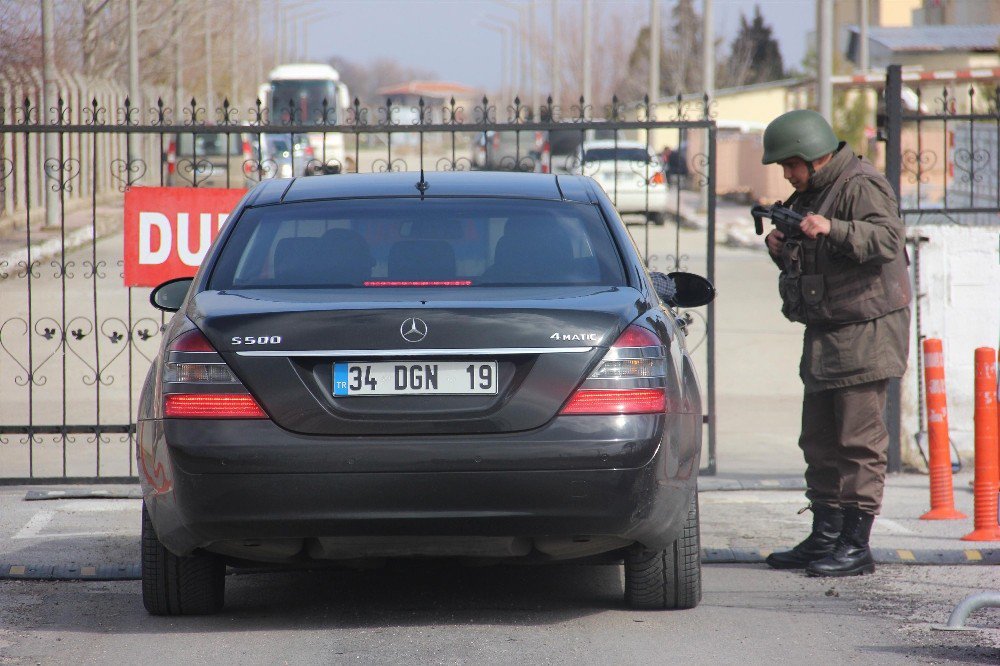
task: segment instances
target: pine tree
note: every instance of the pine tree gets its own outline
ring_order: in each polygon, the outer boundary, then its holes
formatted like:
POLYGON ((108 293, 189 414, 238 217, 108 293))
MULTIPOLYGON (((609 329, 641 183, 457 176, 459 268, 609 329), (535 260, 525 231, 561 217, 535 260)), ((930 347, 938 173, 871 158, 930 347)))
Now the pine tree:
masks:
POLYGON ((783 61, 777 41, 773 38, 771 26, 765 24, 761 14, 759 5, 755 5, 753 18, 751 22, 741 13, 741 24, 739 32, 732 42, 729 56, 725 70, 725 86, 737 86, 779 80, 785 76, 783 61))

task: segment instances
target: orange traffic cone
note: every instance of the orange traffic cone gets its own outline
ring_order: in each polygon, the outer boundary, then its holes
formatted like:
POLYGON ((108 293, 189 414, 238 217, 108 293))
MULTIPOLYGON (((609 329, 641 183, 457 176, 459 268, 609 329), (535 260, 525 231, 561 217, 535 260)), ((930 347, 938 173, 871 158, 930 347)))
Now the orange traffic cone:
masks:
POLYGON ((996 352, 991 348, 980 348, 975 351, 975 477, 974 483, 975 503, 974 531, 961 539, 971 541, 1000 541, 1000 526, 998 522, 998 494, 1000 490, 1000 454, 998 436, 996 352))
POLYGON ((930 494, 931 510, 920 517, 925 520, 943 520, 962 519, 967 517, 955 509, 953 492, 951 463, 949 449, 949 434, 943 349, 941 339, 925 339, 923 343, 927 415, 927 423, 929 456, 930 494))

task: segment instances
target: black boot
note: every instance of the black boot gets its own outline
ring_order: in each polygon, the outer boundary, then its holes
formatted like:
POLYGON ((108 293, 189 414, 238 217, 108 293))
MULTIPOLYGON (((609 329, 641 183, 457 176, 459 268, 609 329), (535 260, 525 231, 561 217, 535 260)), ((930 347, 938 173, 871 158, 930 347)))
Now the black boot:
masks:
POLYGON ((833 552, 834 546, 841 532, 843 523, 843 517, 841 509, 822 504, 814 503, 809 507, 813 512, 812 532, 806 539, 788 551, 773 553, 766 558, 766 563, 771 567, 777 569, 803 569, 811 562, 824 558, 833 552))
POLYGON ((875 518, 874 514, 868 513, 853 507, 844 507, 843 530, 832 553, 826 558, 812 562, 807 566, 806 573, 811 576, 847 576, 874 573, 875 565, 869 545, 870 532, 875 518))

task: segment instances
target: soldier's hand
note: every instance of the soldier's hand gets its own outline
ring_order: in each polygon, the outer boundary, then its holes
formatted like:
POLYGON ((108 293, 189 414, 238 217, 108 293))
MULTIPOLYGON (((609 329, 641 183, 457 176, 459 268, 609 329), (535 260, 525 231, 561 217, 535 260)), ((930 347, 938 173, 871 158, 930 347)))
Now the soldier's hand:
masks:
POLYGON ((804 218, 800 224, 800 228, 804 235, 811 239, 815 239, 820 235, 828 235, 831 229, 831 224, 830 220, 823 216, 811 213, 804 218))
POLYGON ((781 251, 785 241, 785 237, 783 233, 777 229, 773 229, 765 238, 765 242, 769 252, 773 257, 777 258, 781 256, 781 251))

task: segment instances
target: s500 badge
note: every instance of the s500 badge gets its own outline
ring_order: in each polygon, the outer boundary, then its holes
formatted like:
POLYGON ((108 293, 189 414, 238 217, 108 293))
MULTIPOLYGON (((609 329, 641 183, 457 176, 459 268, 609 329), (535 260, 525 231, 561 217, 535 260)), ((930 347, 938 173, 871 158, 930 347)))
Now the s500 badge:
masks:
POLYGON ((549 339, 565 341, 587 341, 596 342, 600 340, 598 334, 590 333, 576 333, 572 334, 560 333, 553 333, 549 339))
POLYGON ((234 345, 255 345, 276 344, 280 344, 282 340, 282 337, 277 335, 269 336, 263 335, 265 336, 233 336, 230 342, 234 345))

